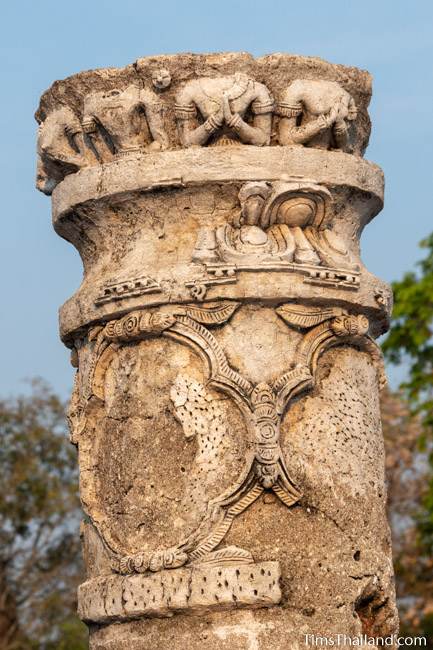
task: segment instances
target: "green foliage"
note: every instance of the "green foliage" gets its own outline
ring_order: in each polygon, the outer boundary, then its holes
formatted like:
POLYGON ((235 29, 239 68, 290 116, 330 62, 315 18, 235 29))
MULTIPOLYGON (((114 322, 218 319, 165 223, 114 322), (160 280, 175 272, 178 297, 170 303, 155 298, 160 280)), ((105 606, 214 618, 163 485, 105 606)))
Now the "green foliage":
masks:
POLYGON ((433 430, 433 277, 433 234, 420 243, 422 247, 427 250, 427 256, 419 262, 417 272, 406 273, 401 281, 393 283, 394 297, 395 301, 392 325, 390 332, 383 346, 384 354, 389 361, 396 364, 409 361, 409 378, 403 385, 410 401, 416 411, 421 414, 426 427, 433 430))
MULTIPOLYGON (((433 233, 420 244, 426 252, 426 256, 418 264, 415 272, 406 273, 401 281, 393 283, 395 303, 391 330, 383 346, 385 357, 393 364, 408 364, 408 377, 401 387, 405 392, 413 413, 420 416, 423 427, 423 433, 420 437, 420 443, 426 450, 431 450, 433 437, 433 233)), ((430 452, 431 477, 423 503, 423 510, 419 516, 419 530, 426 548, 433 554, 433 454, 430 452)))
POLYGON ((85 628, 72 614, 75 610, 75 590, 80 578, 81 568, 78 527, 80 517, 77 484, 76 453, 67 438, 64 403, 41 381, 33 383, 31 395, 0 401, 0 648, 10 650, 47 650, 64 647, 73 650, 85 649, 85 628))

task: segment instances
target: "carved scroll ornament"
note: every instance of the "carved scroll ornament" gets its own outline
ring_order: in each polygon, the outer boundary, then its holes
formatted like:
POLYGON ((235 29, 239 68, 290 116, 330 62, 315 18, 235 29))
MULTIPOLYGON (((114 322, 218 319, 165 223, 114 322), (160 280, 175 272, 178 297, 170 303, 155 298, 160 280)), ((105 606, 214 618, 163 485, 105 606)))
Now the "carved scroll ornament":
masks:
POLYGON ((302 177, 293 177, 286 181, 266 182, 262 181, 248 182, 241 186, 239 193, 240 211, 231 222, 213 229, 204 227, 199 231, 192 260, 205 265, 207 274, 202 280, 191 284, 192 297, 203 300, 206 293, 206 287, 214 284, 235 282, 237 271, 255 271, 278 270, 303 274, 306 282, 326 286, 334 286, 357 290, 359 283, 359 267, 342 238, 329 227, 329 209, 332 198, 329 190, 315 181, 302 177))
MULTIPOLYGON (((349 345, 368 352, 378 369, 378 381, 381 386, 384 380, 380 351, 368 334, 368 319, 362 315, 352 315, 339 308, 327 308, 287 304, 277 308, 277 313, 288 325, 303 332, 303 336, 295 351, 291 367, 270 385, 264 382, 255 385, 231 367, 222 348, 208 327, 221 325, 231 317, 238 307, 237 302, 172 307, 168 309, 139 310, 90 331, 89 340, 94 349, 88 367, 79 370, 69 414, 73 442, 79 444, 86 426, 86 413, 95 398, 103 403, 105 374, 119 347, 152 337, 165 336, 193 349, 204 362, 207 374, 207 384, 200 387, 196 382, 193 392, 189 391, 192 379, 180 377, 173 386, 171 396, 176 417, 181 423, 188 438, 197 434, 193 418, 187 416, 196 408, 202 413, 206 410, 206 386, 214 389, 233 400, 243 415, 250 443, 241 475, 235 478, 229 489, 208 502, 207 513, 196 530, 174 547, 146 553, 125 554, 121 540, 114 536, 105 522, 104 514, 91 508, 88 513, 100 534, 110 556, 114 570, 123 573, 145 572, 178 567, 198 561, 212 561, 213 554, 229 530, 234 519, 266 491, 271 491, 289 508, 303 497, 300 486, 296 486, 287 469, 280 446, 280 424, 282 416, 294 397, 314 387, 317 364, 320 355, 331 347, 349 345)), ((82 491, 83 504, 87 504, 86 492, 92 479, 91 475, 82 491)), ((214 411, 209 421, 203 423, 223 417, 214 411)))

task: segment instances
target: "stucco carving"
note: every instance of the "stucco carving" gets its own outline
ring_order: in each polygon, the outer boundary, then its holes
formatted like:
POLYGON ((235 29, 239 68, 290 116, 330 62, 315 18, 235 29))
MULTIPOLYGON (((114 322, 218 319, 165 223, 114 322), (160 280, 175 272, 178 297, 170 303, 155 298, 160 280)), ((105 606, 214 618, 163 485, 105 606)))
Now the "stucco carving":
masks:
POLYGON ((47 193, 53 192, 53 223, 57 232, 80 250, 85 275, 77 292, 61 307, 60 330, 76 372, 68 415, 72 441, 78 448, 81 499, 85 516, 81 529, 87 577, 79 592, 79 614, 89 625, 91 650, 171 650, 173 646, 195 650, 237 649, 253 640, 255 650, 281 650, 302 645, 304 632, 362 634, 366 626, 380 636, 396 630, 390 543, 387 526, 378 392, 385 382, 381 353, 374 339, 386 330, 392 303, 390 289, 364 267, 359 253, 362 229, 383 207, 382 170, 361 157, 368 141, 371 82, 368 73, 315 59, 278 54, 254 59, 246 54, 150 56, 124 68, 86 72, 58 83, 43 96, 38 113, 38 186, 47 193), (366 593, 382 604, 379 613, 359 614, 359 604, 366 593))
POLYGON ((229 77, 213 78, 201 78, 188 82, 177 95, 175 108, 181 142, 185 146, 199 146, 208 143, 219 146, 240 143, 262 146, 270 143, 272 121, 273 101, 266 87, 241 73, 229 77), (251 125, 244 119, 248 108, 253 113, 253 119, 251 125), (201 125, 197 120, 198 116, 202 121, 201 125))
POLYGON ((154 87, 158 90, 164 90, 168 88, 171 84, 172 80, 170 72, 165 68, 160 68, 153 71, 152 76, 152 82, 154 87))
MULTIPOLYGON (((144 78, 129 75, 127 70, 106 80, 106 89, 93 91, 91 82, 79 89, 80 99, 66 95, 63 107, 45 112, 45 107, 37 114, 42 126, 37 183, 38 188, 49 194, 64 177, 84 167, 110 162, 116 154, 133 153, 150 153, 178 147, 178 142, 185 147, 210 145, 217 146, 243 143, 257 146, 302 144, 313 148, 355 150, 352 125, 358 118, 356 103, 351 94, 336 81, 297 78, 288 85, 263 60, 263 66, 253 66, 249 74, 240 70, 226 74, 215 74, 189 77, 185 82, 185 74, 179 75, 174 81, 169 66, 151 64, 144 78), (272 139, 273 114, 279 115, 278 138, 272 139)), ((143 71, 143 66, 137 65, 135 71, 143 71)), ((293 75, 299 66, 294 65, 293 75)))
POLYGON ((277 562, 264 562, 259 564, 251 564, 235 566, 193 567, 168 572, 162 571, 156 576, 129 576, 125 578, 100 578, 86 582, 80 588, 80 608, 79 613, 83 620, 91 622, 105 623, 119 619, 133 619, 139 617, 167 617, 179 612, 192 613, 205 613, 211 609, 218 611, 236 608, 272 607, 281 601, 280 570, 277 562), (117 594, 113 600, 113 593, 117 594))
POLYGON ((102 304, 130 297, 138 296, 149 293, 160 293, 162 290, 161 285, 155 280, 148 276, 140 276, 142 277, 128 278, 122 281, 119 280, 105 284, 102 288, 101 294, 96 298, 95 303, 98 304, 102 304))
POLYGON ((39 128, 37 146, 38 156, 37 179, 37 188, 46 194, 50 195, 54 188, 66 175, 74 173, 86 164, 86 155, 84 139, 84 135, 79 118, 72 110, 66 107, 62 107, 52 112, 39 128))
POLYGON ((213 229, 203 228, 199 231, 192 257, 193 261, 205 264, 206 276, 190 284, 192 296, 196 297, 200 287, 198 298, 203 300, 207 287, 215 283, 235 282, 237 271, 274 270, 278 269, 305 275, 305 281, 319 285, 337 286, 357 290, 359 265, 355 262, 343 240, 330 227, 328 214, 331 195, 328 189, 309 179, 294 177, 288 181, 266 182, 261 181, 244 183, 239 192, 240 212, 235 215, 231 223, 213 229), (324 267, 319 271, 315 270, 316 266, 324 267))
MULTIPOLYGON (((382 383, 383 371, 379 353, 375 344, 368 336, 369 323, 367 317, 347 314, 344 310, 294 305, 281 306, 276 311, 288 325, 308 330, 294 351, 291 367, 271 384, 263 382, 254 385, 231 367, 218 341, 204 325, 221 325, 235 313, 237 305, 228 303, 220 306, 176 307, 168 311, 136 311, 93 331, 90 338, 97 340, 86 369, 81 370, 86 380, 78 381, 70 415, 74 442, 79 442, 85 427, 86 411, 94 396, 105 400, 105 375, 120 344, 162 335, 167 336, 197 351, 207 366, 208 384, 234 400, 244 417, 249 439, 249 448, 241 475, 234 478, 231 488, 205 504, 206 514, 197 529, 175 547, 130 555, 122 555, 122 542, 109 535, 103 521, 88 510, 113 560, 113 568, 122 573, 154 571, 178 567, 206 556, 222 542, 235 518, 254 502, 266 490, 271 490, 287 506, 291 506, 303 496, 289 475, 279 442, 280 419, 291 399, 314 386, 318 358, 326 350, 337 345, 354 345, 369 352, 378 369, 378 382, 382 383)), ((206 479, 218 469, 218 460, 224 453, 225 435, 228 425, 220 400, 213 399, 204 386, 187 375, 178 375, 170 391, 175 416, 181 423, 186 437, 197 439, 196 464, 206 463, 206 479)), ((203 489, 199 472, 195 488, 200 496, 203 489)))
POLYGON ((193 255, 193 260, 214 263, 219 262, 244 264, 282 262, 310 265, 318 265, 346 267, 354 269, 354 264, 350 258, 344 242, 331 230, 323 225, 331 195, 329 191, 315 182, 304 179, 293 178, 293 180, 272 183, 260 182, 248 182, 241 187, 239 194, 241 209, 230 224, 218 228, 214 231, 205 230, 199 231, 198 240, 193 255))
POLYGON ((303 145, 327 149, 333 148, 347 150, 349 143, 349 125, 357 118, 357 110, 353 98, 336 82, 299 79, 291 83, 282 96, 278 104, 277 111, 280 117, 279 128, 279 142, 283 145, 303 145))
POLYGON ((115 154, 124 154, 139 151, 159 151, 168 147, 168 140, 163 123, 163 108, 160 98, 151 90, 132 85, 123 90, 115 89, 108 92, 104 91, 87 95, 84 102, 84 108, 82 121, 83 129, 90 140, 96 156, 102 163, 108 160, 115 154), (150 137, 146 138, 146 130, 150 137))

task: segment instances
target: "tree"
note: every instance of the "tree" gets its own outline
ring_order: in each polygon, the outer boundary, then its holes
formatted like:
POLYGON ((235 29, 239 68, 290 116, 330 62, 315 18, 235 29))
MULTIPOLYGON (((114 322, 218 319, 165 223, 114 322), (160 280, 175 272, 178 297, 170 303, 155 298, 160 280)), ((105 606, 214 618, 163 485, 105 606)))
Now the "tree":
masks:
POLYGON ((0 401, 0 650, 47 650, 63 648, 70 650, 87 649, 85 628, 74 615, 76 587, 80 580, 82 571, 79 545, 78 524, 80 516, 77 486, 76 453, 67 440, 64 404, 42 381, 33 382, 30 395, 0 401))
MULTIPOLYGON (((414 531, 419 553, 415 572, 412 576, 413 587, 417 584, 416 580, 423 582, 424 571, 429 571, 431 577, 433 566, 426 561, 433 556, 433 233, 420 244, 426 252, 425 257, 418 263, 415 271, 406 273, 400 281, 393 283, 395 303, 390 332, 383 346, 385 357, 393 364, 407 364, 407 378, 401 387, 413 416, 418 417, 419 432, 416 438, 417 450, 423 452, 428 462, 423 477, 423 488, 420 495, 420 504, 415 515, 416 527, 414 531)), ((433 637, 433 605, 428 611, 424 612, 425 620, 423 624, 433 637)), ((431 592, 433 586, 430 582, 431 592)))
POLYGON ((426 257, 418 263, 416 271, 406 273, 401 281, 393 283, 395 301, 392 325, 388 336, 383 346, 385 357, 393 364, 409 363, 407 380, 402 386, 413 412, 420 415, 423 427, 423 434, 420 438, 420 444, 424 445, 429 452, 429 458, 432 471, 428 482, 429 486, 423 498, 423 509, 419 517, 419 528, 425 545, 433 556, 433 372, 433 233, 420 244, 427 252, 426 257))
POLYGON ((394 299, 395 303, 391 328, 388 336, 383 346, 385 356, 392 364, 400 364, 409 361, 408 380, 402 385, 414 410, 421 415, 424 427, 431 433, 433 429, 433 286, 433 232, 428 238, 421 242, 421 247, 427 250, 426 257, 418 263, 416 271, 406 273, 401 281, 393 282, 394 299))
POLYGON ((418 442, 423 430, 420 418, 411 414, 409 406, 403 395, 384 391, 381 397, 382 424, 386 451, 386 473, 388 492, 388 514, 393 536, 393 551, 397 596, 401 625, 401 633, 405 636, 426 636, 429 641, 429 648, 433 648, 433 559, 420 538, 418 530, 418 517, 421 503, 426 490, 426 479, 429 474, 427 454, 419 448, 418 442))

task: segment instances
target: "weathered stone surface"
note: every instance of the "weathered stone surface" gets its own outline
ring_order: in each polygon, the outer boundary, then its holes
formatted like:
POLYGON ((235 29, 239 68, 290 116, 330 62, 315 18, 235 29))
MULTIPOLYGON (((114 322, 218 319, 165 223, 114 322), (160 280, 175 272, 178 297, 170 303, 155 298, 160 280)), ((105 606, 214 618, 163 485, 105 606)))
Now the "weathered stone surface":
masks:
POLYGON ((265 562, 254 564, 251 559, 246 565, 232 566, 217 565, 209 567, 205 566, 161 571, 147 576, 110 576, 93 579, 81 585, 79 590, 80 616, 85 621, 102 623, 146 617, 158 617, 171 616, 175 613, 201 614, 210 611, 243 608, 269 607, 280 603, 281 597, 279 564, 275 562, 265 562))
POLYGON ((391 305, 390 288, 367 271, 360 258, 361 231, 383 206, 382 170, 361 158, 368 141, 371 82, 368 73, 310 58, 275 54, 255 60, 248 54, 180 55, 143 58, 127 68, 89 71, 56 83, 43 95, 36 119, 40 120, 38 187, 52 196, 54 229, 77 248, 85 265, 82 285, 61 309, 60 329, 77 371, 69 412, 72 441, 79 450, 81 500, 87 517, 81 528, 87 577, 79 592, 79 614, 89 625, 93 650, 200 648, 304 648, 305 634, 388 635, 397 630, 390 541, 385 509, 386 496, 378 392, 385 382, 381 354, 373 338, 386 331, 391 305))

